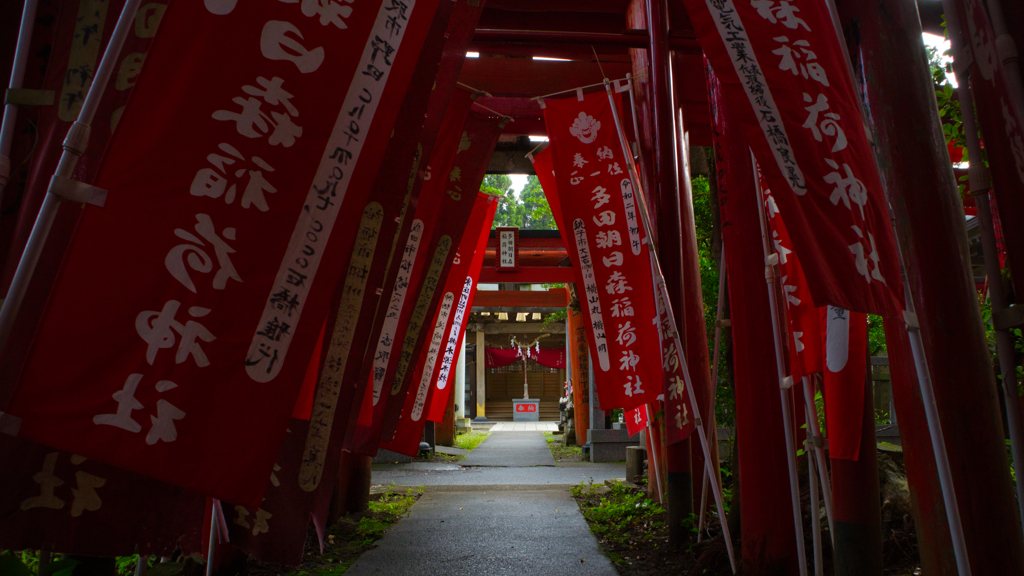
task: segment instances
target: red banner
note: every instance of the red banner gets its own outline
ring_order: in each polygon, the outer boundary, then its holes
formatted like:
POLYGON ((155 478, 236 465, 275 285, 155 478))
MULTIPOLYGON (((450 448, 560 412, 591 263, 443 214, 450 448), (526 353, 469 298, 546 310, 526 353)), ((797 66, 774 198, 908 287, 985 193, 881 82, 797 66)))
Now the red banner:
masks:
POLYGON ((533 165, 536 175, 550 207, 558 229, 562 231, 566 230, 562 221, 562 216, 561 203, 558 194, 556 180, 554 172, 552 154, 548 146, 538 152, 527 155, 533 165))
POLYGON ((612 110, 605 92, 593 92, 582 99, 572 98, 546 101, 544 112, 561 203, 562 221, 573 231, 565 230, 569 253, 576 270, 592 356, 601 410, 633 407, 653 401, 659 396, 661 380, 660 355, 643 344, 657 341, 658 333, 650 257, 644 244, 646 240, 627 170, 627 160, 623 158, 612 110))
POLYGON ((790 373, 797 384, 806 375, 822 371, 822 345, 819 309, 814 306, 801 265, 778 207, 759 167, 755 164, 767 222, 771 235, 769 243, 778 258, 778 271, 787 313, 789 341, 790 373))
MULTIPOLYGON (((11 238, 10 251, 4 246, 5 262, 0 292, 5 293, 13 276, 63 150, 61 144, 81 108, 85 94, 124 4, 124 0, 84 3, 69 0, 54 3, 46 2, 38 5, 24 87, 55 91, 54 105, 19 107, 12 152, 12 179, 4 190, 0 234, 11 238), (7 215, 16 216, 16 222, 7 219, 7 215)), ((115 75, 107 85, 90 127, 89 146, 75 166, 73 177, 79 181, 92 182, 111 136, 137 79, 166 7, 166 2, 146 2, 139 10, 117 62, 115 75)), ((59 208, 4 353, 0 391, 0 409, 10 399, 2 388, 17 381, 26 360, 51 287, 58 272, 82 209, 81 203, 65 202, 59 208)))
MULTIPOLYGON (((447 333, 444 350, 440 365, 435 368, 436 372, 433 378, 436 387, 431 396, 428 411, 428 420, 435 422, 442 422, 449 405, 448 398, 454 391, 457 361, 461 350, 470 316, 470 310, 479 285, 479 278, 486 252, 486 247, 495 214, 499 201, 495 198, 489 202, 486 214, 477 239, 469 269, 466 274, 466 284, 463 285, 458 306, 464 308, 460 316, 456 307, 456 314, 452 319, 452 327, 447 333), (465 291, 468 284, 468 293, 465 291)), ((456 401, 462 402, 463 398, 456 401)))
POLYGON ((43 549, 54 552, 95 556, 121 556, 134 554, 168 556, 174 551, 183 535, 196 539, 202 530, 206 498, 196 493, 171 486, 91 459, 50 448, 29 441, 0 434, 0 506, 0 550, 43 549))
POLYGON ((400 415, 403 400, 425 332, 423 328, 440 297, 439 287, 443 286, 458 244, 464 231, 489 159, 505 122, 470 111, 454 143, 440 141, 431 162, 431 179, 425 182, 420 204, 416 211, 393 291, 382 319, 377 345, 366 350, 374 354, 365 359, 368 383, 367 396, 372 402, 368 412, 365 398, 352 445, 353 451, 375 455, 382 433, 389 438, 400 415))
MULTIPOLYGON (((993 204, 993 216, 999 216, 1006 222, 1024 222, 1024 196, 1020 193, 1024 182, 1024 121, 1012 95, 994 31, 982 0, 956 0, 956 5, 962 42, 960 46, 967 47, 970 53, 957 56, 970 59, 970 82, 988 159, 992 167, 993 192, 998 201, 998 215, 993 204)), ((1024 286, 1024 226, 1010 226, 1003 227, 1011 272, 1016 286, 1024 286)), ((968 81, 963 74, 957 74, 961 81, 968 81)))
POLYGON ((382 444, 385 449, 413 456, 418 452, 418 446, 426 420, 425 416, 435 388, 435 378, 446 360, 437 361, 445 354, 446 345, 454 323, 461 327, 463 320, 468 317, 469 295, 476 280, 468 275, 484 223, 495 197, 478 192, 474 206, 442 292, 442 296, 429 325, 431 330, 428 346, 419 356, 412 378, 412 384, 404 399, 404 405, 392 439, 382 444))
POLYGON ((858 461, 862 433, 867 364, 867 315, 830 306, 821 310, 821 333, 825 346, 824 385, 824 397, 830 458, 858 461))
POLYGON ((784 1, 684 0, 700 41, 721 83, 723 93, 739 117, 747 139, 771 186, 807 275, 808 285, 816 307, 827 304, 893 317, 901 314, 903 297, 899 266, 881 181, 869 143, 848 67, 826 3, 802 3, 799 7, 784 1))
POLYGON ((95 184, 111 191, 105 209, 86 208, 20 387, 9 409, 25 437, 98 458, 235 503, 258 505, 330 298, 357 231, 361 210, 341 211, 342 204, 362 207, 369 189, 350 188, 354 173, 375 173, 437 1, 407 1, 400 5, 377 3, 354 10, 320 7, 320 19, 288 3, 239 5, 227 1, 176 5, 164 14, 163 31, 108 152, 95 184), (344 97, 321 98, 325 84, 343 78, 344 97), (195 66, 212 55, 237 66, 195 66), (143 215, 161 213, 162 226, 143 215), (124 275, 123 263, 132 263, 132 274, 124 275))
POLYGON ((624 417, 628 434, 632 437, 647 427, 651 418, 650 406, 645 404, 637 407, 631 410, 627 411, 624 417))
POLYGON ((258 507, 222 504, 231 544, 247 554, 262 561, 293 566, 300 565, 305 545, 313 502, 313 495, 300 485, 300 474, 306 439, 310 423, 306 420, 291 418, 282 446, 268 479, 264 497, 258 507))

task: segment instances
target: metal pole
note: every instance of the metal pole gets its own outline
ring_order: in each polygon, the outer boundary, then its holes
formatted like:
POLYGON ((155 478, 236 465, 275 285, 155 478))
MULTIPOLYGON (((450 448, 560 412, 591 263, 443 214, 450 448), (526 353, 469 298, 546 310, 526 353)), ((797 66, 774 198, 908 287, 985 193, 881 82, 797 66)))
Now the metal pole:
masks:
POLYGON ((653 425, 649 408, 645 408, 648 410, 648 416, 647 433, 646 437, 649 449, 648 460, 653 467, 656 480, 656 485, 659 502, 663 502, 664 496, 660 471, 658 465, 659 456, 657 453, 655 440, 653 434, 661 434, 653 425))
MULTIPOLYGON (((1000 266, 998 250, 995 238, 991 208, 988 195, 991 188, 991 181, 987 170, 981 160, 982 156, 969 79, 965 77, 958 82, 957 93, 963 113, 963 127, 967 142, 968 155, 973 161, 969 166, 970 189, 976 203, 986 271, 990 293, 992 318, 994 318, 1009 306, 1000 266)), ((1015 470, 1024 470, 1024 446, 1016 372, 1015 349, 1011 334, 1008 329, 996 329, 995 334, 1005 398, 1004 405, 1011 443, 1011 451, 1015 470)), ((1021 521, 1024 522, 1024 481, 1016 483, 1018 509, 1021 521)), ((1012 67, 1017 70, 1016 63, 1012 67)))
MULTIPOLYGON (((896 245, 905 297, 904 319, 916 369, 931 440, 951 534, 952 542, 960 576, 969 576, 971 571, 947 453, 936 404, 932 382, 910 288, 908 276, 899 242, 894 213, 890 204, 889 209, 894 238, 896 245)), ((834 0, 826 0, 832 18, 837 39, 845 55, 851 83, 855 85, 857 77, 854 73, 847 46, 834 0)), ((956 11, 951 0, 942 0, 949 29, 958 29, 956 11)), ((866 122, 868 118, 863 100, 857 97, 862 119, 866 122)), ((866 133, 870 139, 872 132, 865 126, 866 133)), ((951 40, 956 34, 950 34, 951 40)))
MULTIPOLYGON (((718 266, 719 278, 713 353, 711 385, 717 387, 718 371, 720 356, 720 344, 723 322, 723 304, 726 273, 725 266, 724 245, 723 241, 723 249, 720 255, 718 266)), ((698 542, 701 542, 705 521, 705 514, 708 484, 708 478, 705 474, 702 483, 702 494, 698 530, 698 542)), ((715 417, 714 413, 714 396, 712 396, 708 412, 714 423, 715 417)))
MULTIPOLYGON (((823 576, 822 546, 821 537, 821 529, 819 511, 818 480, 816 470, 817 466, 814 458, 808 458, 808 472, 810 499, 812 530, 812 540, 814 560, 815 576, 823 576)), ((808 454, 813 449, 814 445, 813 441, 809 439, 805 441, 805 448, 808 454)), ((812 412, 808 409, 805 415, 809 421, 813 416, 812 412)))
MULTIPOLYGON (((11 73, 9 88, 13 90, 22 88, 37 8, 37 0, 25 0, 11 73)), ((4 109, 2 124, 0 128, 0 201, 2 201, 3 192, 9 180, 11 168, 10 154, 18 109, 18 105, 11 103, 6 103, 4 109)))
MULTIPOLYGON (((91 124, 104 91, 117 64, 117 60, 128 34, 133 28, 135 15, 142 0, 127 0, 87 93, 78 117, 69 130, 63 144, 64 149, 55 172, 55 177, 70 178, 79 158, 87 148, 91 124)), ((4 350, 12 328, 62 200, 54 193, 51 180, 51 187, 43 202, 0 312, 0 353, 4 350)))
POLYGON ((135 576, 144 576, 147 570, 148 566, 148 555, 139 555, 135 572, 135 576))
MULTIPOLYGON (((605 86, 615 122, 623 155, 628 159, 629 176, 638 200, 637 204, 648 240, 647 245, 655 275, 656 291, 664 301, 663 304, 669 324, 667 332, 673 341, 681 366, 685 384, 696 422, 696 429, 705 458, 706 473, 711 476, 716 474, 711 461, 708 441, 702 424, 700 407, 696 400, 689 371, 664 277, 662 273, 657 253, 651 241, 652 231, 646 200, 643 189, 639 187, 639 175, 635 164, 629 153, 621 120, 612 95, 611 83, 605 78, 605 86)), ((721 525, 733 573, 736 574, 736 564, 732 541, 727 522, 722 521, 721 525)), ((720 516, 724 518, 725 509, 720 484, 716 481, 711 485, 720 516)))
POLYGON ((831 486, 824 450, 824 445, 820 431, 814 394, 809 377, 803 376, 802 381, 805 403, 809 411, 808 428, 811 434, 810 438, 817 461, 818 476, 821 482, 821 490, 826 509, 826 513, 831 538, 834 544, 835 534, 833 520, 833 502, 831 486))
POLYGON ((213 576, 214 571, 215 548, 218 541, 217 533, 219 529, 218 516, 219 501, 216 499, 211 499, 211 512, 210 535, 208 545, 208 550, 205 576, 213 576))
POLYGON ((1019 116, 1024 117, 1024 84, 1018 62, 1019 57, 1017 47, 1013 37, 1009 34, 1000 0, 987 0, 989 18, 996 36, 995 45, 999 56, 1004 66, 1004 73, 1013 98, 1019 116))
POLYGON ((751 158, 754 170, 755 188, 758 195, 758 212, 765 266, 765 278, 768 291, 770 312, 772 321, 777 374, 779 383, 788 465, 794 524, 799 566, 801 576, 807 576, 807 570, 803 529, 799 495, 799 481, 798 477, 790 391, 793 385, 792 377, 785 375, 785 366, 782 349, 782 337, 779 322, 777 295, 775 289, 775 267, 778 263, 778 256, 770 253, 762 196, 763 192, 756 174, 757 167, 756 160, 751 151, 751 158))

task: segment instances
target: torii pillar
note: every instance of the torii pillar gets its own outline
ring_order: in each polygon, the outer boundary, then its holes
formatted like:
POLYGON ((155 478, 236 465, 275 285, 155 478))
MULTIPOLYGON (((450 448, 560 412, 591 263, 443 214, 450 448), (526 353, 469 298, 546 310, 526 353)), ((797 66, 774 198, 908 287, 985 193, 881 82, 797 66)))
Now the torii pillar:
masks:
MULTIPOLYGON (((970 267, 963 209, 941 127, 916 4, 905 0, 839 0, 838 7, 854 68, 867 108, 867 122, 875 136, 876 153, 891 203, 932 380, 973 575, 1024 574, 1024 545, 1012 486, 997 391, 970 267)), ((919 436, 929 437, 927 427, 910 427, 901 411, 919 411, 917 406, 900 405, 914 398, 912 394, 894 394, 902 435, 917 447, 923 444, 919 436)), ((909 481, 933 485, 935 465, 931 455, 919 454, 915 464, 907 452, 909 481)), ((956 571, 942 560, 949 550, 929 550, 923 541, 921 554, 949 574, 956 571)), ((917 500, 918 507, 937 506, 937 502, 917 500)), ((915 490, 914 494, 929 496, 934 492, 915 490)))

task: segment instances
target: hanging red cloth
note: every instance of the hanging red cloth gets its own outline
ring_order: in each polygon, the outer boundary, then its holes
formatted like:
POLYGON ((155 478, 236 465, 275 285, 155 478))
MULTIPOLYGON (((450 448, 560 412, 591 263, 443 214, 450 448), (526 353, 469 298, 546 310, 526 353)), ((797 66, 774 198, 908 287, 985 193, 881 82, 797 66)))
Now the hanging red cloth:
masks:
POLYGON ((566 363, 565 350, 560 348, 558 349, 541 349, 532 351, 530 359, 548 368, 563 369, 566 367, 566 363))
POLYGON ((521 360, 521 356, 518 348, 503 349, 487 347, 485 350, 485 366, 488 368, 505 367, 521 360))

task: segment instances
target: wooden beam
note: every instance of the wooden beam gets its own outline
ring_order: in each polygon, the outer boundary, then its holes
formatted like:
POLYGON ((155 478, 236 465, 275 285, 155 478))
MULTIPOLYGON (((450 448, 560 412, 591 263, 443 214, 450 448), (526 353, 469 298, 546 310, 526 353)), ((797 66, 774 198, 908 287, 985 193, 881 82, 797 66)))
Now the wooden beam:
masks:
POLYGON ((493 268, 486 268, 481 271, 479 283, 527 283, 534 284, 575 282, 574 270, 570 267, 521 267, 518 272, 498 272, 493 268))
MULTIPOLYGON (((519 266, 532 267, 549 267, 560 266, 558 265, 569 256, 565 250, 531 250, 521 249, 519 252, 519 266)), ((489 248, 485 253, 483 264, 484 267, 495 267, 497 263, 496 249, 489 248)))
POLYGON ((490 291, 478 290, 471 306, 478 307, 544 307, 563 308, 567 306, 567 292, 561 289, 545 291, 490 291))
MULTIPOLYGON (((602 77, 596 63, 584 61, 541 61, 519 58, 481 58, 467 58, 462 69, 459 81, 474 88, 485 91, 494 96, 523 96, 530 97, 562 91, 600 82, 602 77)), ((603 65, 605 74, 611 79, 623 78, 633 70, 630 63, 608 63, 603 65)))
POLYGON ((552 322, 546 325, 539 322, 512 322, 488 323, 483 325, 483 330, 484 334, 514 334, 537 333, 565 333, 565 322, 552 322))

